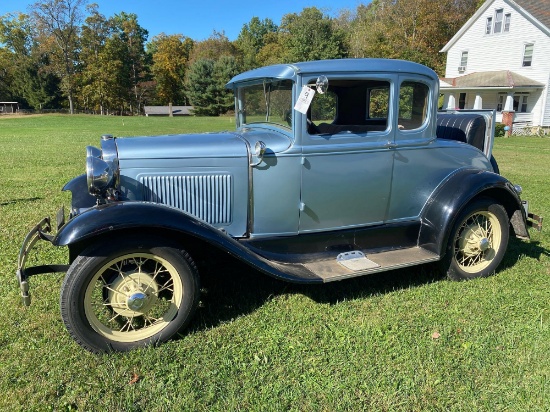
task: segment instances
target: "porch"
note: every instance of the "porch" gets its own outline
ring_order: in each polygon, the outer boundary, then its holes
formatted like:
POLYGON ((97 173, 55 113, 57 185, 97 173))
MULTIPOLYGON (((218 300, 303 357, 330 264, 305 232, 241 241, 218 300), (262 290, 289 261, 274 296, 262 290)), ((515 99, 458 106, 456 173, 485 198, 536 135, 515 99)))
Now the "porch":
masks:
POLYGON ((440 91, 443 97, 442 109, 491 109, 496 111, 496 122, 503 123, 503 112, 510 113, 514 125, 518 127, 535 126, 540 126, 540 109, 542 104, 544 85, 519 74, 508 71, 496 71, 475 73, 451 79, 440 79, 440 91))

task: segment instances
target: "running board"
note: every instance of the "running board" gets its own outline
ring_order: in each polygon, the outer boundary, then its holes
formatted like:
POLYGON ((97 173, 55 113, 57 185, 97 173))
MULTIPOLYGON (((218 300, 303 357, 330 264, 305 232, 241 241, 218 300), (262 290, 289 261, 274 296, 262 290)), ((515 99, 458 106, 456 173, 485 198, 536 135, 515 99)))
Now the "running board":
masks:
POLYGON ((439 256, 420 247, 413 247, 409 248, 369 254, 367 257, 360 252, 350 252, 357 253, 357 256, 340 256, 330 259, 326 259, 300 264, 324 283, 334 281, 375 273, 403 268, 415 265, 432 262, 439 260, 439 256), (355 264, 345 264, 346 261, 355 261, 355 264))

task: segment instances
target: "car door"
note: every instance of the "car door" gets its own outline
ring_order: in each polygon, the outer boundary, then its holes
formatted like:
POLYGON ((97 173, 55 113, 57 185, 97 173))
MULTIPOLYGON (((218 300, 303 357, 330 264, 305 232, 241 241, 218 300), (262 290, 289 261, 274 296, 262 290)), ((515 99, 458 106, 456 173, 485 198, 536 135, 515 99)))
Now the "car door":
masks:
POLYGON ((422 209, 436 188, 457 169, 465 167, 480 167, 474 165, 482 155, 476 156, 472 154, 476 149, 467 145, 448 145, 436 140, 435 132, 436 124, 437 85, 427 78, 417 75, 400 75, 399 82, 399 97, 396 101, 397 122, 390 207, 388 214, 388 222, 419 219, 422 209))
POLYGON ((394 81, 390 78, 372 75, 367 79, 345 78, 329 78, 329 92, 325 95, 316 94, 307 115, 303 116, 300 220, 299 233, 342 229, 383 223, 387 218, 392 179, 394 132, 392 125, 393 108, 390 102, 394 81), (371 101, 374 95, 378 98, 381 108, 371 101))

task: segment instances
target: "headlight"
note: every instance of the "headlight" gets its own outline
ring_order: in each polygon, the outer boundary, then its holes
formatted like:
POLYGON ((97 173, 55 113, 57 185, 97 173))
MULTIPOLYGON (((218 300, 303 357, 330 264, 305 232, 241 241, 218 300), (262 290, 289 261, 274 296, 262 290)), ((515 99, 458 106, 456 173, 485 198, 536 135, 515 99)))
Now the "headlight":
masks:
POLYGON ((100 149, 93 146, 87 146, 86 149, 86 158, 91 157, 100 158, 102 157, 102 153, 100 149))
POLYGON ((100 158, 96 157, 93 155, 88 155, 86 161, 86 166, 87 184, 89 193, 99 197, 104 195, 109 187, 112 187, 114 180, 114 173, 109 164, 100 158))
POLYGON ((101 149, 91 146, 86 147, 86 170, 88 191, 91 195, 112 200, 116 200, 116 190, 118 183, 119 174, 117 149, 115 139, 110 135, 103 135, 101 142, 101 149))

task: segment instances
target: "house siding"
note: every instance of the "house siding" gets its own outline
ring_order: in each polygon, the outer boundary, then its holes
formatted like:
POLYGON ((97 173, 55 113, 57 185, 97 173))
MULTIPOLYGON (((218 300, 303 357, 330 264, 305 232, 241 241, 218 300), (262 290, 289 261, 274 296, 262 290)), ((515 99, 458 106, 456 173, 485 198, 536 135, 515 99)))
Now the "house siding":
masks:
MULTIPOLYGON (((534 106, 531 101, 529 105, 532 110, 534 124, 550 125, 550 37, 534 25, 506 0, 495 0, 487 8, 449 49, 447 55, 446 78, 452 78, 477 72, 501 70, 509 70, 546 85, 541 97, 534 106), (493 17, 493 24, 495 9, 503 9, 504 13, 511 13, 510 31, 505 33, 485 34, 486 22, 487 17, 493 17), (534 43, 532 66, 527 68, 522 66, 525 43, 534 43), (468 51, 468 62, 466 71, 458 72, 463 51, 468 51)), ((489 108, 496 107, 497 92, 494 92, 495 106, 489 106, 489 99, 484 98, 483 106, 489 108)), ((531 90, 533 98, 539 93, 531 90)), ((490 92, 486 91, 482 94, 489 97, 490 92)))
POLYGON ((543 102, 545 109, 543 114, 543 118, 541 124, 541 125, 546 127, 550 126, 550 88, 548 84, 550 84, 550 79, 549 77, 546 90, 546 98, 544 102, 543 102))

